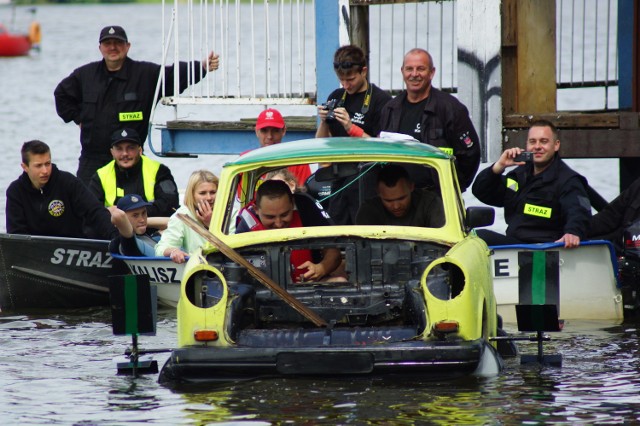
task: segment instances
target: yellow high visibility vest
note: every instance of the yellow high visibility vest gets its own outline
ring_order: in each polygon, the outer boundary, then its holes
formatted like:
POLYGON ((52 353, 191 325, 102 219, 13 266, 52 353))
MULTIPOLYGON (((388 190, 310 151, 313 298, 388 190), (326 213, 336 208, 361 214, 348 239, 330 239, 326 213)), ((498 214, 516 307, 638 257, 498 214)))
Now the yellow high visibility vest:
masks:
MULTIPOLYGON (((122 198, 125 194, 123 188, 117 188, 115 168, 115 159, 108 163, 108 164, 97 170, 98 176, 105 194, 105 207, 114 206, 116 198, 122 198)), ((144 196, 148 202, 152 202, 155 198, 154 194, 154 190, 157 174, 161 163, 151 159, 141 154, 142 168, 142 174, 144 189, 144 196)))

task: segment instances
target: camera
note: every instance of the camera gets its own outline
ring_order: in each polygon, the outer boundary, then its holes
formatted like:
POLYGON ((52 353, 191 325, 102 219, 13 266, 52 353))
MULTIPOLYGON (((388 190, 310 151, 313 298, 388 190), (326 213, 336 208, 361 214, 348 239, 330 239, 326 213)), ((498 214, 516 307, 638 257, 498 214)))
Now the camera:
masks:
POLYGON ((528 151, 524 151, 519 154, 515 156, 513 161, 516 162, 531 162, 533 158, 533 153, 528 151))
POLYGON ((325 107, 323 108, 328 111, 325 121, 327 122, 331 122, 336 121, 336 116, 335 118, 334 110, 338 105, 338 100, 336 99, 332 99, 321 106, 325 107))

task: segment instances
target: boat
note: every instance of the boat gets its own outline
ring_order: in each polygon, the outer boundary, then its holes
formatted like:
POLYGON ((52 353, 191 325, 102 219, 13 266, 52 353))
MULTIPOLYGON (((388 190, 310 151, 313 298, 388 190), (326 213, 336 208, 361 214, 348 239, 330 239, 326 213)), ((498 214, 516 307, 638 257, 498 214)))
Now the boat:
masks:
POLYGON ((37 236, 0 233, 0 311, 7 311, 38 309, 61 309, 105 306, 109 305, 109 276, 127 274, 128 270, 125 264, 113 260, 108 250, 109 241, 100 240, 37 236))
MULTIPOLYGON (((540 254, 544 266, 535 273, 532 280, 546 280, 555 283, 559 289, 559 297, 557 303, 560 318, 564 320, 605 320, 621 323, 625 317, 625 305, 630 304, 623 299, 618 278, 618 262, 613 245, 608 241, 599 240, 595 241, 583 241, 578 248, 565 249, 563 243, 550 243, 492 246, 491 263, 495 294, 498 306, 498 312, 505 322, 516 322, 515 306, 522 301, 519 286, 523 264, 526 260, 521 257, 534 253, 540 254)), ((531 280, 531 276, 522 276, 524 280, 531 280)))
POLYGON ((32 43, 28 34, 19 34, 10 32, 6 27, 0 24, 0 57, 8 57, 23 56, 28 54, 32 47, 32 43))
MULTIPOLYGON (((0 1, 0 5, 7 4, 11 6, 11 17, 4 26, 0 21, 0 57, 15 57, 28 55, 33 50, 39 50, 42 36, 40 23, 35 18, 37 10, 34 6, 24 10, 32 15, 27 31, 16 30, 22 26, 22 19, 16 19, 16 9, 10 0, 4 2, 0 1)), ((25 27, 26 29, 26 22, 24 22, 25 27)))
MULTIPOLYGON (((469 231, 474 227, 492 224, 494 216, 492 207, 464 207, 455 176, 453 158, 434 147, 422 143, 356 138, 328 138, 284 143, 256 149, 223 166, 209 232, 192 221, 190 226, 211 244, 189 259, 182 276, 177 312, 177 344, 160 372, 159 381, 169 386, 194 383, 210 383, 251 379, 267 376, 332 375, 355 376, 389 374, 421 375, 432 378, 498 374, 504 364, 497 351, 498 319, 486 243, 469 231), (296 164, 331 163, 315 173, 320 181, 367 173, 386 161, 427 168, 437 176, 446 219, 442 226, 433 228, 401 226, 308 226, 234 234, 237 209, 250 203, 261 176, 270 171, 296 164), (311 249, 338 249, 346 267, 343 281, 314 281, 294 282, 289 264, 292 250, 311 249), (238 182, 244 187, 239 204, 236 198, 238 182)), ((301 215, 314 214, 314 207, 296 203, 301 215)), ((179 217, 189 224, 188 216, 179 217)))
POLYGON ((184 269, 185 264, 176 264, 167 257, 149 257, 127 256, 112 253, 112 257, 126 264, 131 274, 138 275, 149 275, 149 282, 157 288, 158 303, 166 307, 176 308, 180 294, 180 284, 184 269))

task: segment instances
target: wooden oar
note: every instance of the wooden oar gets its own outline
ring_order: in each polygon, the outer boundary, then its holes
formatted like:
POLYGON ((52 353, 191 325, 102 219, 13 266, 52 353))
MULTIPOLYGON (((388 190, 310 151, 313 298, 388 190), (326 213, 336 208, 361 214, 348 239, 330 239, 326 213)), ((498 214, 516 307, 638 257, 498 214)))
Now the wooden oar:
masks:
POLYGON ((177 217, 185 223, 189 227, 216 247, 227 257, 247 269, 251 275, 280 297, 283 300, 306 318, 312 322, 317 326, 329 326, 326 322, 313 311, 281 287, 243 257, 236 251, 230 247, 206 229, 201 226, 198 222, 185 214, 177 213, 177 217))

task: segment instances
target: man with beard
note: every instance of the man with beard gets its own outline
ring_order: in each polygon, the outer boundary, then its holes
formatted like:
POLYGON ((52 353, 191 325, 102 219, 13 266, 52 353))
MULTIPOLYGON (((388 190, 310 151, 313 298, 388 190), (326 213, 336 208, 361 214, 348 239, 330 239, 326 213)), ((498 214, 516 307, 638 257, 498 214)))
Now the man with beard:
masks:
MULTIPOLYGON (((384 106, 381 118, 381 130, 409 135, 419 141, 433 145, 455 157, 458 180, 462 191, 471 185, 480 163, 480 151, 479 138, 465 106, 454 97, 433 87, 431 83, 435 73, 432 57, 426 50, 414 48, 405 55, 401 69, 406 89, 384 106)), ((418 168, 411 168, 409 172, 419 188, 432 184, 430 177, 418 168)))
POLYGON ((179 197, 177 187, 170 171, 166 166, 142 154, 142 143, 135 129, 121 129, 113 133, 111 140, 111 152, 113 160, 95 173, 90 184, 90 189, 106 207, 115 206, 119 199, 128 194, 140 194, 146 202, 152 203, 147 208, 148 217, 170 217, 179 205, 179 197))
POLYGON ((377 197, 367 200, 359 209, 356 219, 356 225, 386 225, 432 227, 440 227, 444 225, 445 219, 442 199, 436 192, 426 188, 416 188, 406 171, 402 166, 391 164, 383 167, 378 174, 376 189, 378 193, 377 197))
POLYGON ((526 151, 532 153, 532 161, 523 161, 516 157, 524 151, 518 147, 505 150, 498 161, 478 174, 472 188, 473 193, 481 202, 498 207, 504 207, 504 214, 507 225, 506 236, 487 230, 478 230, 477 234, 490 245, 551 242, 562 242, 566 248, 576 247, 586 238, 591 216, 591 207, 586 189, 588 185, 585 178, 570 168, 559 156, 560 141, 556 127, 548 120, 539 120, 531 123, 526 144, 526 151), (519 166, 503 176, 506 167, 519 166))

